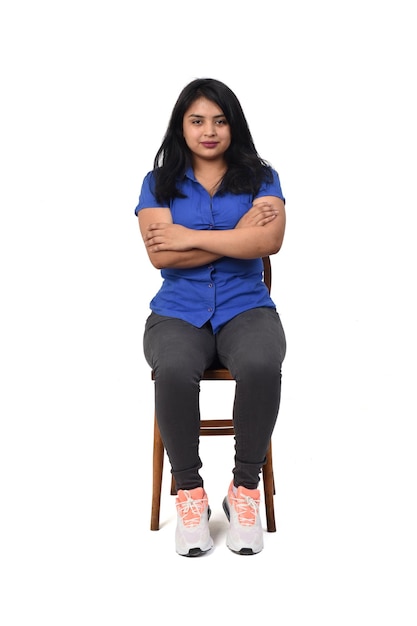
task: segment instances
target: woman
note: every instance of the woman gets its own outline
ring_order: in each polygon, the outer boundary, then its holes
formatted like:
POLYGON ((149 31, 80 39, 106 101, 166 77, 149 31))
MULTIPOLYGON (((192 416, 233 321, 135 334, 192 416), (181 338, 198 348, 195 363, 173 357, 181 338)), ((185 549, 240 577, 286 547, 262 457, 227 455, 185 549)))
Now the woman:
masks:
POLYGON ((282 245, 285 227, 285 207, 278 174, 257 154, 242 108, 234 93, 222 82, 212 79, 196 79, 183 89, 174 107, 165 137, 154 161, 154 169, 145 177, 136 211, 140 229, 151 263, 162 272, 163 283, 150 305, 151 313, 147 320, 144 335, 144 354, 155 375, 156 416, 177 488, 176 551, 181 555, 196 556, 209 550, 213 545, 209 530, 210 509, 200 473, 202 463, 199 454, 199 385, 203 372, 217 359, 230 370, 237 382, 233 415, 235 434, 235 459, 233 475, 223 506, 229 521, 227 544, 232 551, 242 554, 255 554, 263 549, 263 532, 259 514, 260 494, 258 488, 260 473, 279 410, 281 383, 281 367, 286 348, 285 335, 275 306, 262 279, 262 257, 277 253, 282 245))

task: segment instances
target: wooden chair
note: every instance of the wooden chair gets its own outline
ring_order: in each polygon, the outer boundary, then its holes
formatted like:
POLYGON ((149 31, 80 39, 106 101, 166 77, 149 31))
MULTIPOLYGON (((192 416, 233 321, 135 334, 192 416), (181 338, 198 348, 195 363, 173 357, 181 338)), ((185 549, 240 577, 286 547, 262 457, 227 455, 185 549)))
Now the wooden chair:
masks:
MULTIPOLYGON (((151 518, 151 530, 159 530, 160 505, 164 457, 164 447, 157 422, 156 413, 154 419, 153 473, 153 484, 151 518)), ((272 458, 272 448, 270 442, 266 457, 266 462, 262 469, 267 527, 268 532, 275 532, 276 528, 273 497, 275 493, 275 489, 272 458)), ((227 435, 234 436, 233 419, 200 420, 200 436, 227 435)), ((212 368, 205 371, 202 380, 221 381, 229 381, 234 380, 229 370, 217 364, 213 364, 212 368)), ((264 257, 263 261, 264 267, 264 281, 271 292, 271 265, 269 257, 264 257)), ((171 496, 176 494, 175 481, 172 476, 171 485, 171 496)), ((154 380, 154 372, 152 372, 152 380, 154 380)))

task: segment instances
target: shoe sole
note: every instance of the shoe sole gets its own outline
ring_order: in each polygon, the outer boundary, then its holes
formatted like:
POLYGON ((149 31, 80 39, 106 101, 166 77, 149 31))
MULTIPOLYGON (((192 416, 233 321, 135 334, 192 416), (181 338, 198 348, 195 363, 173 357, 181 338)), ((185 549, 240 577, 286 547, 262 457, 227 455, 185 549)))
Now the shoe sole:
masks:
MULTIPOLYGON (((254 555, 258 553, 259 552, 254 552, 252 548, 242 548, 239 550, 235 550, 232 548, 227 544, 227 546, 233 553, 246 556, 254 555)), ((226 516, 229 522, 230 522, 230 510, 227 499, 227 495, 223 501, 222 505, 226 516)))
POLYGON ((180 554, 180 556, 189 557, 193 558, 194 557, 198 557, 205 554, 210 551, 213 546, 210 546, 207 550, 203 550, 199 548, 191 548, 187 554, 180 554))

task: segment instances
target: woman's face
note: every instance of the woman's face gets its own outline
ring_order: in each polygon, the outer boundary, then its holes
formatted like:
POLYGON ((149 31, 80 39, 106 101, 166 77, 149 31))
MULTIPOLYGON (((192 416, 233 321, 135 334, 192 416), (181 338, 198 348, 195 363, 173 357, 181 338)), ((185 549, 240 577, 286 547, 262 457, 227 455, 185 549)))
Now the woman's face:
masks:
POLYGON ((185 113, 183 120, 183 134, 185 141, 193 156, 194 160, 198 159, 207 160, 224 160, 224 154, 230 145, 231 141, 231 136, 230 127, 221 109, 213 102, 203 97, 201 97, 194 101, 185 113))

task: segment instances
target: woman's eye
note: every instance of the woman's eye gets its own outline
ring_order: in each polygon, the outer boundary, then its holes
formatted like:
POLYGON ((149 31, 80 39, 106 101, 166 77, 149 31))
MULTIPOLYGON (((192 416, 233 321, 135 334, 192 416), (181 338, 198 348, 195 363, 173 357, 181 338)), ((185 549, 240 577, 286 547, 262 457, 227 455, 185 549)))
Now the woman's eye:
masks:
POLYGON ((219 125, 226 125, 227 123, 228 122, 224 119, 222 120, 217 120, 216 124, 217 123, 219 125))

